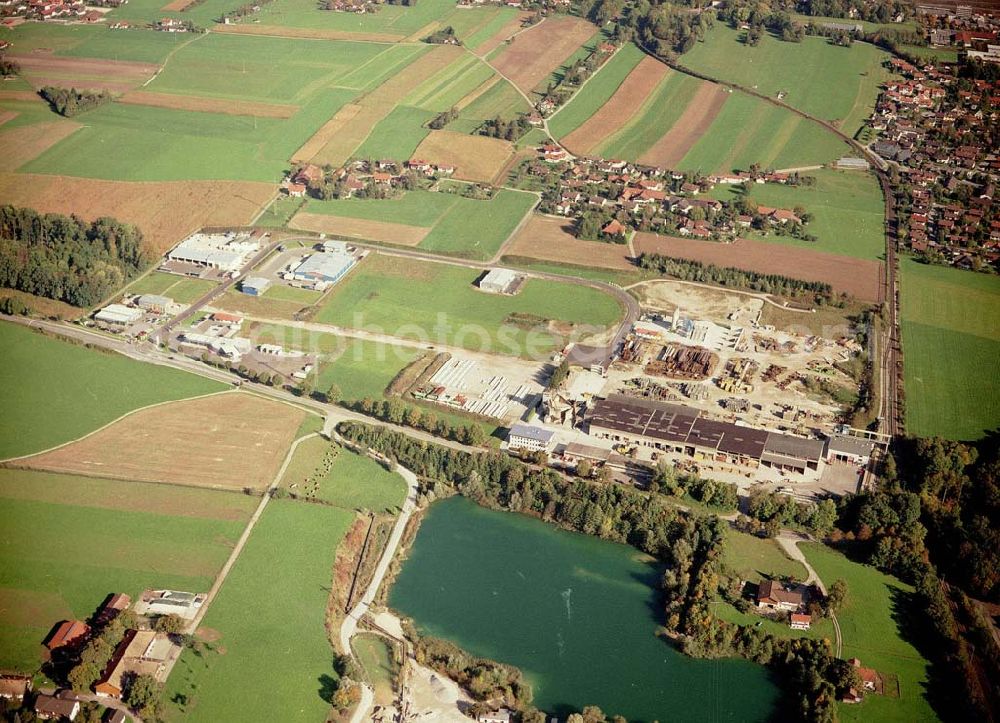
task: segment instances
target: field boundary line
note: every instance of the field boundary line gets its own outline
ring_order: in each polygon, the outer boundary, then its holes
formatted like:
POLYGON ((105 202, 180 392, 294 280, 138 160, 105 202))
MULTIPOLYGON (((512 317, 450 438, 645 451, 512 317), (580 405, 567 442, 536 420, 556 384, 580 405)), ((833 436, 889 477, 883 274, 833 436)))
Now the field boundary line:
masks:
MULTIPOLYGON (((573 102, 591 80, 598 76, 608 65, 624 48, 628 44, 623 44, 616 49, 614 53, 605 60, 598 69, 587 78, 583 82, 565 103, 559 106, 546 120, 547 121, 554 118, 564 109, 573 102)), ((621 83, 615 89, 616 92, 621 83)))
POLYGON ((139 86, 140 89, 145 87, 158 77, 169 61, 176 52, 195 42, 199 39, 208 35, 211 31, 210 29, 205 32, 196 34, 188 40, 178 45, 169 52, 165 57, 154 74, 139 86))
POLYGON ((28 459, 55 451, 72 444, 83 441, 132 415, 137 413, 169 404, 200 399, 240 391, 237 389, 226 389, 215 392, 173 400, 168 400, 144 406, 128 412, 80 437, 40 451, 4 459, 0 459, 0 465, 6 465, 21 460, 28 459))
POLYGON ((291 444, 283 462, 275 477, 270 484, 264 491, 260 502, 257 508, 250 518, 244 530, 227 560, 219 572, 203 603, 195 617, 189 623, 186 628, 187 634, 194 634, 221 588, 245 546, 256 524, 259 520, 271 498, 271 491, 275 489, 283 477, 299 445, 304 441, 313 437, 320 436, 316 431, 298 438, 291 444))

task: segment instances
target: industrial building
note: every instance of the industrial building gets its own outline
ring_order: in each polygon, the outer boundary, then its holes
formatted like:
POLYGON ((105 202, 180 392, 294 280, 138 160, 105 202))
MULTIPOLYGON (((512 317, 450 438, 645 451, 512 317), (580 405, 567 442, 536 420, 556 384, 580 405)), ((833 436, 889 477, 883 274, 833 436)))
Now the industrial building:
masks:
POLYGON ((259 243, 247 234, 226 233, 222 234, 208 234, 196 233, 183 241, 166 254, 168 260, 231 273, 238 272, 250 259, 253 254, 259 250, 259 243))
POLYGON ((548 451, 554 436, 553 432, 538 427, 521 424, 514 424, 510 430, 508 438, 508 448, 513 450, 548 451))
POLYGON ((154 294, 144 294, 139 296, 135 300, 135 305, 145 311, 161 314, 166 312, 169 307, 173 304, 173 300, 165 296, 154 294))
POLYGON ((221 356, 228 358, 234 361, 238 361, 252 349, 252 343, 250 339, 243 337, 235 337, 213 336, 191 332, 184 332, 180 337, 180 341, 184 343, 207 348, 221 356))
POLYGON ((512 295, 518 292, 524 280, 523 275, 519 275, 513 271, 505 269, 492 269, 485 274, 479 281, 478 286, 481 290, 490 293, 512 295))
POLYGON ((123 328, 130 326, 142 319, 144 313, 141 309, 127 306, 115 303, 101 309, 94 316, 95 320, 110 327, 123 328))
POLYGON ((124 687, 124 679, 128 674, 139 675, 149 675, 155 678, 159 678, 174 646, 166 635, 150 630, 128 630, 113 654, 105 670, 104 676, 94 687, 95 693, 99 696, 121 699, 124 687))
POLYGON ((167 590, 145 590, 135 606, 135 611, 141 615, 162 615, 175 614, 187 620, 193 620, 205 599, 206 595, 187 592, 167 590))
POLYGON ((700 411, 682 405, 658 402, 617 395, 612 395, 596 402, 587 414, 589 433, 596 437, 693 458, 708 460, 752 468, 762 466, 804 474, 821 471, 825 445, 823 441, 804 438, 742 426, 729 422, 713 420, 702 416, 700 411))
POLYGON ((291 279, 297 281, 317 286, 325 286, 334 284, 344 277, 358 261, 354 256, 346 252, 346 246, 344 249, 330 252, 322 252, 309 255, 291 272, 291 279))
POLYGON ((853 436, 837 434, 829 437, 826 446, 826 457, 828 462, 844 462, 864 466, 869 462, 875 446, 875 441, 853 436))
POLYGON ((270 280, 260 277, 248 277, 241 282, 241 292, 250 296, 262 296, 267 290, 271 284, 270 280))

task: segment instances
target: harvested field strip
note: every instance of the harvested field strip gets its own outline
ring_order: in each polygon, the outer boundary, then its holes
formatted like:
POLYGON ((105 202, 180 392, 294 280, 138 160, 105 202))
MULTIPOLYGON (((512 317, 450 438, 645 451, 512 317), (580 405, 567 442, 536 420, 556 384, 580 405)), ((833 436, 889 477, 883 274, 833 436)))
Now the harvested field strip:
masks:
POLYGON ((600 110, 611 98, 645 56, 636 46, 629 44, 620 50, 598 70, 574 96, 549 119, 549 128, 556 137, 562 138, 579 127, 600 110))
POLYGON ((53 451, 22 461, 25 466, 53 471, 88 474, 111 478, 237 489, 246 487, 262 489, 272 482, 305 412, 291 406, 242 393, 230 393, 180 402, 139 411, 84 439, 53 451))
MULTIPOLYGON (((363 109, 361 106, 352 103, 344 106, 311 137, 292 157, 292 162, 307 162, 312 160, 331 145, 338 142, 340 134, 363 109)), ((333 154, 336 149, 331 149, 327 154, 333 154)))
MULTIPOLYGON (((0 129, 0 147, 4 151, 0 156, 0 170, 5 172, 14 171, 36 158, 51 147, 80 128, 81 124, 68 120, 59 120, 50 122, 5 129, 0 129)), ((5 201, 9 201, 5 195, 5 201)))
POLYGON ((236 24, 230 25, 218 24, 212 27, 212 32, 234 34, 312 39, 381 42, 394 42, 403 38, 402 34, 359 32, 332 29, 304 28, 257 24, 236 24))
POLYGON ((0 101, 24 101, 40 103, 44 102, 36 91, 28 90, 8 90, 0 89, 0 101))
POLYGON ((137 90, 125 94, 119 98, 119 102, 133 104, 193 111, 271 118, 290 118, 299 110, 299 106, 257 102, 247 103, 225 99, 216 99, 197 96, 188 96, 137 90))
POLYGON ((416 57, 429 51, 431 46, 407 45, 392 45, 385 51, 339 80, 337 86, 368 92, 376 88, 414 61, 416 57), (377 65, 377 69, 371 66, 377 65))
POLYGON ((392 104, 388 102, 381 103, 369 102, 363 105, 353 104, 344 107, 333 119, 330 126, 325 128, 324 136, 331 139, 311 159, 314 163, 341 166, 364 141, 375 125, 388 115, 392 110, 392 104))
POLYGON ((690 102, 700 86, 700 81, 686 74, 670 71, 644 105, 618 132, 606 139, 604 143, 598 146, 598 152, 606 157, 634 160, 643 154, 660 139, 663 129, 674 126, 690 102))
POLYGON ((680 239, 639 232, 634 239, 637 254, 656 253, 672 257, 694 260, 722 267, 733 267, 765 274, 777 274, 797 279, 829 283, 837 293, 844 292, 862 301, 877 302, 880 296, 881 262, 854 258, 789 246, 777 247, 773 244, 763 241, 740 239, 731 244, 709 241, 680 239))
POLYGON ((335 216, 327 214, 318 214, 304 211, 296 214, 289 224, 290 228, 352 238, 409 246, 417 246, 430 233, 428 228, 388 222, 335 216))
POLYGON ((499 46, 508 38, 520 29, 528 13, 520 11, 512 15, 506 12, 501 11, 486 25, 480 28, 477 32, 466 39, 465 44, 469 49, 474 50, 481 58, 499 46))
POLYGON ((437 114, 431 111, 401 105, 395 107, 383 120, 378 123, 362 144, 353 154, 362 158, 383 158, 410 159, 417 147, 430 131, 426 126, 437 114))
POLYGON ((509 142, 483 136, 472 136, 444 130, 430 132, 417 148, 413 155, 432 163, 456 166, 455 178, 477 182, 489 183, 494 181, 514 153, 513 145, 509 142))
POLYGON ((459 120, 470 119, 478 121, 500 117, 506 119, 513 118, 518 112, 528 112, 530 108, 524 99, 512 85, 505 81, 494 84, 462 109, 459 120))
POLYGON ((376 88, 369 97, 397 102, 418 85, 447 67, 465 53, 461 48, 449 45, 435 47, 376 88))
POLYGON ((563 138, 564 143, 573 153, 587 154, 632 121, 641 108, 646 108, 647 100, 656 90, 669 71, 666 65, 651 57, 644 56, 617 88, 612 96, 589 118, 575 130, 563 138))
POLYGON ((482 96, 494 86, 503 80, 498 75, 494 75, 469 93, 457 103, 455 104, 455 108, 460 111, 464 110, 468 106, 482 96))
POLYGON ((640 163, 671 168, 676 168, 680 162, 711 124, 729 98, 729 93, 716 84, 703 82, 682 114, 666 133, 646 152, 639 159, 640 163))
POLYGON ((17 112, 13 111, 4 110, 0 110, 0 126, 2 126, 9 121, 14 119, 18 114, 17 112))
POLYGON ((524 92, 529 93, 572 53, 593 36, 594 26, 581 19, 563 15, 550 16, 534 27, 520 34, 497 56, 490 63, 524 92))
POLYGON ((15 60, 20 66, 20 74, 37 87, 40 79, 51 77, 77 78, 88 81, 103 82, 110 86, 124 84, 132 86, 137 85, 154 76, 159 69, 158 65, 153 64, 90 58, 72 58, 40 54, 11 55, 10 59, 15 60))
POLYGON ((512 256, 530 258, 561 263, 620 270, 631 270, 635 268, 628 260, 628 247, 624 245, 595 242, 578 239, 573 233, 572 220, 550 216, 534 215, 515 237, 505 252, 512 256))
POLYGON ((135 224, 140 228, 151 248, 158 254, 164 252, 190 233, 204 226, 237 226, 247 224, 274 195, 275 189, 271 183, 212 181, 167 182, 122 182, 28 174, 0 174, 0 197, 10 204, 32 207, 44 213, 74 213, 86 219, 110 216, 135 224))
POLYGON ((452 77, 446 77, 444 81, 438 84, 426 95, 417 102, 411 104, 430 110, 441 112, 449 109, 455 106, 470 93, 476 90, 492 77, 496 77, 494 71, 487 65, 472 58, 472 63, 467 63, 460 73, 452 77))
POLYGON ((400 102, 405 105, 420 106, 432 97, 454 82, 473 66, 482 64, 473 56, 467 54, 457 58, 446 67, 428 77, 413 88, 400 102))
POLYGON ((166 12, 180 12, 192 4, 196 0, 173 0, 160 8, 166 12))

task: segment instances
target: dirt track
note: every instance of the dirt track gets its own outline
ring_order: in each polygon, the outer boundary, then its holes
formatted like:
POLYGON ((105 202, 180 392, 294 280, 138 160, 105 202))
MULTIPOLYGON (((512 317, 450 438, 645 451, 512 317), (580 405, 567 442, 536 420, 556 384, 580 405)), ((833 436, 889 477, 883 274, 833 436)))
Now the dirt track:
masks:
POLYGON ((627 270, 635 268, 628 260, 628 246, 577 239, 572 233, 572 219, 537 215, 533 215, 506 249, 506 255, 524 257, 553 262, 618 270, 627 270))
POLYGON ((771 273, 809 281, 827 282, 838 292, 845 292, 858 299, 866 301, 877 301, 879 297, 881 270, 880 262, 843 256, 784 244, 745 239, 740 239, 732 244, 658 236, 654 234, 638 233, 635 239, 636 253, 641 254, 646 252, 699 261, 720 266, 728 266, 763 273, 771 273))
POLYGON ((644 56, 640 62, 629 74, 609 100, 578 128, 562 139, 563 144, 574 154, 588 154, 628 123, 665 76, 671 72, 666 65, 649 56, 644 56))
POLYGON ((638 159, 643 164, 676 168, 684 157, 707 130, 724 105, 729 95, 721 86, 703 81, 697 92, 673 126, 648 150, 638 159))
POLYGON ((357 219, 305 212, 300 212, 294 216, 289 225, 291 228, 366 240, 409 246, 416 246, 426 237, 430 230, 426 228, 394 223, 357 219))
POLYGON ((257 102, 236 101, 227 99, 180 95, 139 90, 127 93, 118 99, 118 102, 163 108, 235 115, 285 119, 291 117, 299 110, 298 106, 257 102))
POLYGON ((242 393, 231 393, 172 403, 137 412, 80 441, 23 461, 23 465, 40 469, 96 475, 111 478, 217 487, 262 489, 271 483, 306 412, 285 404, 242 393))
POLYGON ((499 71, 506 76, 525 93, 529 93, 595 33, 595 27, 584 20, 564 15, 558 15, 547 18, 537 25, 518 35, 504 51, 490 62, 499 71))

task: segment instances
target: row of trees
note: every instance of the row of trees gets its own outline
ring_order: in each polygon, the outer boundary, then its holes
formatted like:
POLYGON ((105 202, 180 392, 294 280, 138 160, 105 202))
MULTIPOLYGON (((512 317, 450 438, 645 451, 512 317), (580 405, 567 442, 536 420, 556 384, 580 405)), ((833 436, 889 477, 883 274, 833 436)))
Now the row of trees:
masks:
POLYGON ((721 267, 692 260, 682 259, 656 254, 643 253, 637 261, 640 268, 682 280, 713 284, 779 295, 792 298, 810 297, 819 304, 835 301, 832 287, 828 283, 796 279, 776 274, 766 274, 730 267, 721 267))
POLYGON ((112 96, 107 90, 95 91, 62 88, 53 86, 45 86, 38 93, 47 101, 55 112, 67 117, 71 117, 105 104, 111 102, 112 96))
POLYGON ((357 401, 345 403, 346 407, 389 423, 421 430, 442 438, 473 446, 483 446, 487 441, 487 435, 480 424, 473 422, 463 425, 450 423, 444 419, 440 419, 432 412, 425 411, 416 406, 407 404, 398 398, 376 399, 366 397, 357 401))
POLYGON ((527 114, 522 113, 510 119, 504 119, 498 116, 483 123, 477 131, 481 135, 514 142, 528 132, 532 127, 527 114))
POLYGON ((0 287, 10 288, 80 306, 91 306, 122 286, 152 262, 153 256, 144 243, 142 233, 134 226, 105 216, 89 223, 77 217, 57 214, 40 214, 32 209, 0 205, 0 287))

